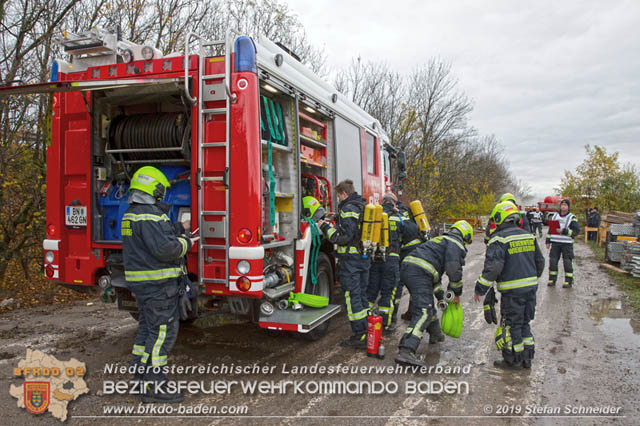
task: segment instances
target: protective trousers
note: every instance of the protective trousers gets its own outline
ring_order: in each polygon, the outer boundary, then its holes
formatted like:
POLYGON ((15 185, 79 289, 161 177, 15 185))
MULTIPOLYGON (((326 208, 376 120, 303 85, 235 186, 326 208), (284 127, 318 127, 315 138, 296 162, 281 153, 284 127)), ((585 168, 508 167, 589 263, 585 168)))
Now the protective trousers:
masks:
POLYGON ((525 361, 529 361, 533 359, 535 351, 535 345, 529 322, 535 318, 536 296, 537 289, 534 288, 524 293, 513 295, 508 292, 502 292, 501 303, 501 311, 503 327, 507 327, 510 331, 511 339, 511 344, 504 346, 502 352, 504 360, 508 363, 517 365, 525 361))
MULTIPOLYGON (((178 279, 173 279, 162 284, 156 283, 141 283, 128 286, 136 297, 139 315, 138 322, 138 331, 134 341, 131 364, 135 366, 160 367, 167 365, 167 357, 176 342, 179 326, 179 314, 178 310, 179 288, 178 279)), ((163 369, 155 369, 147 368, 143 378, 146 381, 161 381, 166 380, 165 374, 157 371, 163 369)))
POLYGON ((542 223, 540 222, 532 222, 531 227, 531 233, 535 235, 537 230, 537 232, 541 238, 543 234, 542 227, 542 223))
POLYGON ((369 276, 369 283, 367 289, 367 295, 369 307, 373 307, 380 293, 380 298, 378 301, 378 309, 383 319, 383 325, 385 329, 389 327, 394 309, 393 299, 396 288, 396 278, 398 274, 399 260, 399 256, 387 256, 385 262, 372 262, 369 276))
POLYGON ((369 276, 370 260, 359 255, 347 255, 340 258, 339 265, 339 280, 344 294, 348 318, 354 335, 361 335, 367 332, 368 301, 366 293, 369 280, 369 276))
POLYGON ((573 259, 574 257, 573 244, 569 243, 552 243, 549 258, 549 283, 555 285, 558 274, 558 266, 560 257, 562 254, 565 276, 565 285, 572 285, 573 281, 573 259))
POLYGON ((422 339, 424 332, 432 321, 436 320, 436 311, 433 302, 434 298, 433 289, 433 277, 430 272, 416 265, 412 264, 403 263, 401 267, 401 280, 409 291, 412 303, 410 304, 412 317, 409 325, 400 341, 399 348, 407 348, 416 353, 422 339))
MULTIPOLYGON (((404 288, 404 284, 400 278, 400 266, 396 277, 396 287, 393 292, 393 300, 394 309, 392 315, 392 321, 396 320, 398 314, 399 306, 402 296, 404 288)), ((399 265, 401 265, 404 258, 410 254, 415 248, 415 246, 410 246, 410 248, 402 250, 400 254, 399 265)), ((412 308, 409 306, 409 310, 412 308)))

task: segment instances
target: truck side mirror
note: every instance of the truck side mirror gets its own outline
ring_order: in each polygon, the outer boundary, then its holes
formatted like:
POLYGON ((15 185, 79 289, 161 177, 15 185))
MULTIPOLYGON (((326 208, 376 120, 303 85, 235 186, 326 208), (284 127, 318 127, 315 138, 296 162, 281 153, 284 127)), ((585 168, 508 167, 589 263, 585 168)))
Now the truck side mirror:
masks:
POLYGON ((406 160, 405 153, 402 151, 398 151, 397 154, 397 166, 399 171, 400 171, 399 175, 399 179, 404 181, 407 177, 405 172, 406 170, 406 160), (404 179, 403 177, 404 174, 404 179))

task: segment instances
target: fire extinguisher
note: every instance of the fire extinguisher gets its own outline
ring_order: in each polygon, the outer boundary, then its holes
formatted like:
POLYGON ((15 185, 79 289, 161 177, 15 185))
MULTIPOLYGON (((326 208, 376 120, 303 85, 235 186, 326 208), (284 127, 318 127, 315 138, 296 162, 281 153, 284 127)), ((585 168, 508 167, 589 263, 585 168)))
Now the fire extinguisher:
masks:
POLYGON ((372 357, 376 357, 380 359, 384 359, 385 351, 383 342, 384 338, 382 336, 382 317, 378 315, 369 315, 368 318, 367 349, 367 356, 372 357))

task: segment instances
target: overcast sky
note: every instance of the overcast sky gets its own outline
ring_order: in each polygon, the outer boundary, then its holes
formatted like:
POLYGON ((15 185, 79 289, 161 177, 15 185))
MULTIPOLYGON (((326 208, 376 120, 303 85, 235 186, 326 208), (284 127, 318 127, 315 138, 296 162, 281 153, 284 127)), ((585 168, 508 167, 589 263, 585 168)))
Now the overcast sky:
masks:
POLYGON ((516 175, 530 185, 536 195, 550 194, 559 183, 565 169, 572 170, 584 159, 584 144, 605 146, 609 152, 619 151, 621 161, 640 165, 640 1, 579 1, 573 0, 522 2, 513 1, 441 0, 320 0, 285 0, 303 24, 313 45, 325 48, 330 67, 346 67, 354 57, 361 56, 363 60, 386 61, 396 70, 407 73, 433 56, 452 63, 452 71, 459 80, 459 85, 474 101, 472 124, 482 134, 494 134, 505 147, 507 156, 516 175))

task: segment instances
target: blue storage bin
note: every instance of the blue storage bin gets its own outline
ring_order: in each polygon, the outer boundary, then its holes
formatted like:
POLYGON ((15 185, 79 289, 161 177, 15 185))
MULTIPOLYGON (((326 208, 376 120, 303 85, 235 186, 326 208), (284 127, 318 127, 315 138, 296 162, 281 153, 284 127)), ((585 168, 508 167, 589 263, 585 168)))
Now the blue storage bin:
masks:
MULTIPOLYGON (((103 239, 107 241, 121 241, 121 222, 122 218, 129 206, 128 202, 129 194, 129 184, 122 185, 114 185, 107 196, 99 196, 98 205, 102 207, 104 212, 103 221, 103 239)), ((174 184, 169 188, 163 201, 171 206, 168 216, 173 224, 178 218, 178 212, 181 207, 191 207, 191 189, 189 181, 185 180, 174 184)), ((159 166, 158 169, 162 171, 170 181, 180 176, 188 175, 189 168, 182 166, 159 166)))

